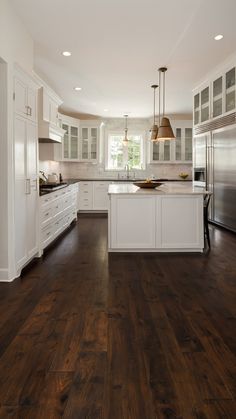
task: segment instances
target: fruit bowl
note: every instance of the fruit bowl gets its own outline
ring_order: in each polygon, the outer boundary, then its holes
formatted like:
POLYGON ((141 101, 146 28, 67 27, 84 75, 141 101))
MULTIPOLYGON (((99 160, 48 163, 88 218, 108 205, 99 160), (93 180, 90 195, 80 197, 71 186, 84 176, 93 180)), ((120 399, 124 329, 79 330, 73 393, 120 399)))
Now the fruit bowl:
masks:
POLYGON ((133 183, 134 185, 139 187, 142 188, 151 188, 153 189, 162 185, 164 183, 153 181, 141 181, 139 182, 135 182, 133 183))
POLYGON ((188 175, 187 173, 181 173, 180 172, 179 177, 184 180, 187 179, 188 175))

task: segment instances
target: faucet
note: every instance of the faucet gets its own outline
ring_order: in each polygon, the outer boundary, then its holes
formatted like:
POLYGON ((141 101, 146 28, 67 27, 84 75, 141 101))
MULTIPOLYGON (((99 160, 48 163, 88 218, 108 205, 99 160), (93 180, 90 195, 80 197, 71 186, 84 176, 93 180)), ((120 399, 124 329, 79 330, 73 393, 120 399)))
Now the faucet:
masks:
POLYGON ((126 164, 125 166, 126 174, 126 178, 129 179, 130 177, 130 171, 129 164, 126 164))

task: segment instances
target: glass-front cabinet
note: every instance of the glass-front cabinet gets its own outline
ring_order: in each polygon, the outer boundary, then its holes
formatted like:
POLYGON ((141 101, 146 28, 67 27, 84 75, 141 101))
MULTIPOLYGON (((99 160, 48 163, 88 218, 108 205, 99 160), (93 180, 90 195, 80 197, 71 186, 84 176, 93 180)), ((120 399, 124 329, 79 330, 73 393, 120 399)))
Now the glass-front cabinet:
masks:
POLYGON ((201 113, 201 122, 204 122, 208 120, 210 116, 210 91, 209 86, 206 86, 201 92, 200 96, 201 100, 200 98, 201 107, 200 105, 201 113))
POLYGON ((212 106, 213 114, 213 118, 218 116, 222 115, 223 109, 223 78, 222 76, 213 81, 213 108, 212 106))
POLYGON ((98 158, 98 145, 100 129, 100 121, 95 120, 87 121, 83 121, 61 114, 59 119, 61 128, 65 129, 64 139, 63 137, 62 145, 56 146, 57 150, 56 152, 57 160, 66 161, 91 162, 96 162, 98 158))
POLYGON ((216 75, 216 74, 200 87, 194 90, 193 101, 193 118, 195 126, 199 124, 204 123, 215 118, 218 118, 236 110, 236 57, 235 59, 235 65, 230 65, 216 75))
POLYGON ((236 107, 236 69, 235 67, 227 72, 226 71, 225 84, 225 98, 226 112, 228 112, 234 110, 236 107))
POLYGON ((65 131, 64 138, 62 144, 62 159, 65 160, 77 160, 79 156, 78 154, 79 146, 78 148, 79 142, 79 128, 77 125, 76 127, 72 120, 68 122, 62 121, 62 127, 65 131))
POLYGON ((175 140, 169 140, 158 142, 151 142, 151 163, 191 163, 192 159, 192 120, 182 120, 178 121, 172 121, 172 127, 176 137, 175 140))
POLYGON ((82 157, 80 157, 82 161, 95 161, 97 160, 98 148, 98 144, 99 128, 97 127, 90 127, 86 126, 88 127, 81 127, 80 146, 80 151, 81 149, 80 156, 82 157))

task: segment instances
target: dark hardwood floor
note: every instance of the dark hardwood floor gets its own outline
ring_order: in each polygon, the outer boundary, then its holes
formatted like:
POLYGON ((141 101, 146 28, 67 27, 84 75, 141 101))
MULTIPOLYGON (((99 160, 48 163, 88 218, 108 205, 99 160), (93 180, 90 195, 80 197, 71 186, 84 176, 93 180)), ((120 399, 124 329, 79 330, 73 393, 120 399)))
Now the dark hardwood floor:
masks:
POLYGON ((47 252, 43 258, 26 269, 22 277, 10 284, 0 283, 0 418, 45 419, 63 418, 78 419, 148 419, 161 418, 208 419, 236 418, 236 260, 236 236, 225 231, 211 227, 212 251, 208 254, 107 254, 107 219, 100 216, 88 217, 84 216, 47 252))

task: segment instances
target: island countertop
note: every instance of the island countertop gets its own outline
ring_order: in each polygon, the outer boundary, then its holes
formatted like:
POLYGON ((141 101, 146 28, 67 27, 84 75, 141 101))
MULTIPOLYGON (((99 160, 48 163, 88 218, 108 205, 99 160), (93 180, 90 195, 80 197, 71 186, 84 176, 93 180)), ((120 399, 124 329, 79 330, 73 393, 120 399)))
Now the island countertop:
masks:
POLYGON ((150 188, 140 188, 132 184, 120 184, 118 183, 109 185, 108 195, 112 195, 114 194, 117 195, 157 195, 198 195, 203 195, 207 193, 206 189, 199 187, 195 187, 193 183, 188 183, 184 182, 173 182, 164 183, 160 186, 154 189, 150 188))

